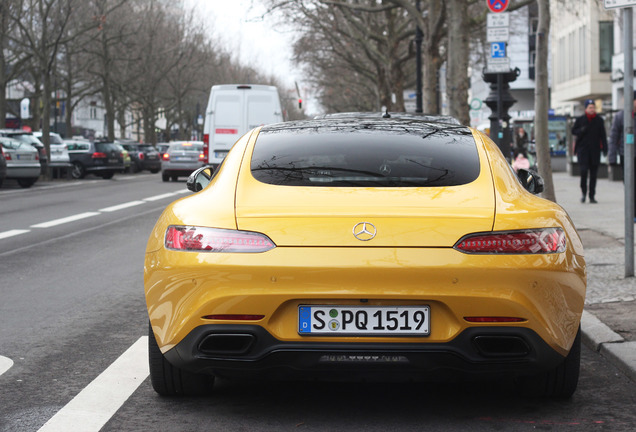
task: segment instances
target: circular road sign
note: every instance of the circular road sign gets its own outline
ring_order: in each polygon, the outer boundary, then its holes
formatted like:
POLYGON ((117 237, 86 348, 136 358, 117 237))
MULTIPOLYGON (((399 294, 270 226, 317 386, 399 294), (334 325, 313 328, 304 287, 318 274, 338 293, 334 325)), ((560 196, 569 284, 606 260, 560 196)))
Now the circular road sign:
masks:
POLYGON ((509 4, 509 0, 487 0, 487 4, 490 11, 495 13, 504 12, 507 8, 509 4))

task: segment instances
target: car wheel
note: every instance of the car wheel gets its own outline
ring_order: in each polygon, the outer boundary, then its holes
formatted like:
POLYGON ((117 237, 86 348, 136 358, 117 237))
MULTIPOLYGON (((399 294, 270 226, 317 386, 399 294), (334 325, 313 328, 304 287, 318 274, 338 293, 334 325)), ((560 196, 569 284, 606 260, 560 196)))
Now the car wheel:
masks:
POLYGON ((17 180, 18 184, 23 188, 28 188, 32 186, 37 180, 37 178, 21 178, 17 180))
POLYGON ((113 178, 114 174, 114 172, 110 172, 106 173, 103 173, 99 175, 104 179, 109 179, 113 178))
POLYGON ((153 174, 155 174, 159 172, 161 170, 157 169, 152 169, 149 171, 153 174))
POLYGON ((169 363, 161 352, 157 344, 151 324, 149 327, 149 351, 149 364, 151 383, 154 390, 159 394, 163 396, 202 396, 210 393, 213 387, 214 381, 214 376, 197 374, 191 373, 178 368, 169 363))
POLYGON ((86 171, 82 164, 78 162, 74 162, 72 167, 71 176, 75 179, 81 179, 85 177, 86 175, 86 171))
POLYGON ((526 395, 533 397, 548 397, 558 399, 563 399, 571 397, 575 391, 578 383, 580 368, 581 342, 581 331, 580 326, 570 351, 562 363, 553 369, 534 376, 520 378, 518 382, 526 395))
POLYGON ((168 182, 170 180, 170 176, 165 174, 162 174, 162 181, 164 182, 168 182))

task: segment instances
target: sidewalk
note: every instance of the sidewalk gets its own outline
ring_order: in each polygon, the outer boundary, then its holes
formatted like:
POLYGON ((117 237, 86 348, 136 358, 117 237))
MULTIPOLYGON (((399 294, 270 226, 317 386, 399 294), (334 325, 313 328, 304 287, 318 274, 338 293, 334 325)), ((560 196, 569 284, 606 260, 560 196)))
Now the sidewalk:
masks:
POLYGON ((596 198, 599 204, 580 203, 579 177, 563 172, 555 172, 553 178, 557 202, 568 212, 580 235, 585 248, 588 282, 585 310, 582 321, 583 339, 584 343, 610 360, 630 378, 636 382, 636 277, 625 278, 625 257, 624 192, 623 183, 600 178, 597 182, 596 198))

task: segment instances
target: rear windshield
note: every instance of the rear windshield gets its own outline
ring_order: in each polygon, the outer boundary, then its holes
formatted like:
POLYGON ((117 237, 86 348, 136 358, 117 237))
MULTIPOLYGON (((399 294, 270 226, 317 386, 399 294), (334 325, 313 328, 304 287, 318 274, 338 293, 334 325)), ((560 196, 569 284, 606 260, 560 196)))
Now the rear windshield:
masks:
POLYGON ((95 150, 98 152, 107 153, 113 151, 120 153, 121 151, 118 147, 118 146, 113 143, 95 143, 95 150))
POLYGON ((192 151, 201 152, 203 148, 204 147, 200 144, 184 143, 186 144, 171 144, 169 150, 172 151, 192 151))
POLYGON ((308 121, 297 126, 284 126, 264 127, 257 139, 251 161, 251 172, 257 180, 269 184, 295 186, 389 187, 456 186, 474 181, 480 173, 479 159, 474 139, 469 129, 462 126, 423 123, 393 122, 366 124, 355 123, 331 124, 311 123, 313 127, 307 127, 308 121))
POLYGON ((20 148, 23 147, 27 148, 26 147, 27 144, 11 138, 0 137, 0 145, 5 148, 7 149, 11 149, 15 150, 20 148))

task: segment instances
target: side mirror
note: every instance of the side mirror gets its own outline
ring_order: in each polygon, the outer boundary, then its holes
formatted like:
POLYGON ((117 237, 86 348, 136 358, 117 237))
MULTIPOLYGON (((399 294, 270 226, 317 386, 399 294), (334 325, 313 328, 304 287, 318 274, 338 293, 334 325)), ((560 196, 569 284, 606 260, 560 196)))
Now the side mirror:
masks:
POLYGON ((193 192, 198 192, 205 188, 209 183, 212 177, 213 171, 213 167, 205 166, 198 169, 191 173, 186 182, 187 189, 193 192))
POLYGON ((517 176, 520 182, 525 189, 529 192, 533 194, 538 194, 544 191, 544 181, 542 177, 536 172, 532 170, 520 168, 517 172, 517 176))

